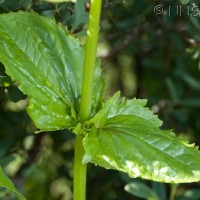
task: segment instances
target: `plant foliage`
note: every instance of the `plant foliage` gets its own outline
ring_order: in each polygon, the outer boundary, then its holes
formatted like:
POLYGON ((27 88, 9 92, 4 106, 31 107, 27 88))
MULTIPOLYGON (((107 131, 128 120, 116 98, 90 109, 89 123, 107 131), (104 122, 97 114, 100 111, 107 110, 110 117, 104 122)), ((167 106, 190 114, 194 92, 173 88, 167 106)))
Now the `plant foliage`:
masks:
POLYGON ((25 198, 18 192, 13 184, 4 173, 1 167, 0 168, 0 186, 1 186, 8 189, 13 192, 15 193, 18 198, 18 200, 25 200, 25 198))
MULTIPOLYGON (((25 94, 29 95, 29 107, 26 109, 38 128, 42 130, 55 130, 67 128, 68 129, 72 128, 76 123, 77 114, 79 106, 83 68, 84 54, 84 48, 81 47, 77 40, 70 36, 66 36, 67 34, 61 27, 57 26, 55 22, 44 17, 40 17, 36 14, 19 12, 18 14, 1 15, 1 47, 4 49, 1 54, 1 61, 6 66, 12 66, 12 68, 7 68, 7 73, 15 80, 19 81, 20 86, 19 87, 25 94), (11 20, 8 25, 7 20, 11 20), (11 50, 11 54, 7 53, 11 50), (62 52, 68 52, 66 54, 62 52)), ((101 92, 104 84, 101 80, 100 71, 97 66, 95 74, 94 95, 94 106, 99 103, 101 96, 101 92)))
POLYGON ((99 66, 99 62, 97 62, 93 92, 93 109, 91 119, 86 122, 80 122, 78 117, 80 94, 81 87, 84 55, 84 49, 75 38, 73 38, 61 27, 51 20, 33 13, 20 12, 6 14, 0 16, 0 47, 1 53, 0 58, 1 62, 5 65, 7 74, 11 76, 13 81, 17 81, 22 92, 29 96, 29 105, 27 109, 30 116, 38 128, 42 130, 50 130, 69 129, 78 134, 83 134, 85 137, 84 141, 85 155, 83 161, 85 163, 90 162, 104 167, 108 169, 115 169, 127 173, 132 177, 139 177, 152 180, 177 183, 182 182, 194 182, 200 180, 200 153, 194 145, 182 138, 177 138, 172 131, 159 130, 162 123, 146 106, 146 101, 134 99, 130 100, 120 99, 119 92, 106 102, 102 101, 102 96, 104 89, 104 82, 101 76, 99 66))

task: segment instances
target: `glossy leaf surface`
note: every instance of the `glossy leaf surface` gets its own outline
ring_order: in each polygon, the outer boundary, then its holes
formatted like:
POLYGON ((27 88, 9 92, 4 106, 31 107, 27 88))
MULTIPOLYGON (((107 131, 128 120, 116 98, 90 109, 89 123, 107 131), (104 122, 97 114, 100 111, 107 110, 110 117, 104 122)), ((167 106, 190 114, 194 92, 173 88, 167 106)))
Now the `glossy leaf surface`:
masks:
MULTIPOLYGON (((79 103, 81 91, 82 78, 84 58, 84 48, 80 46, 78 41, 67 34, 64 29, 63 29, 52 20, 38 15, 34 13, 19 12, 6 14, 0 16, 0 59, 6 68, 6 73, 19 83, 19 87, 24 93, 28 95, 30 99, 28 108, 28 112, 38 128, 42 130, 55 130, 73 127, 76 123, 77 113, 79 109, 79 103)), ((94 96, 93 101, 94 109, 102 95, 104 82, 101 80, 100 71, 97 66, 95 75, 94 92, 94 96)))
POLYGON ((115 169, 127 173, 132 177, 139 177, 156 181, 177 183, 182 182, 194 182, 200 180, 200 154, 196 147, 193 144, 189 145, 185 139, 176 137, 172 131, 159 130, 160 120, 156 120, 156 117, 145 107, 145 103, 140 100, 136 104, 137 100, 124 100, 120 103, 116 94, 115 96, 106 103, 102 109, 90 122, 94 123, 96 127, 92 128, 90 133, 88 133, 84 141, 84 145, 86 152, 83 163, 91 162, 109 169, 115 169), (106 117, 107 115, 107 120, 102 120, 106 117), (110 109, 107 107, 110 103, 110 109))

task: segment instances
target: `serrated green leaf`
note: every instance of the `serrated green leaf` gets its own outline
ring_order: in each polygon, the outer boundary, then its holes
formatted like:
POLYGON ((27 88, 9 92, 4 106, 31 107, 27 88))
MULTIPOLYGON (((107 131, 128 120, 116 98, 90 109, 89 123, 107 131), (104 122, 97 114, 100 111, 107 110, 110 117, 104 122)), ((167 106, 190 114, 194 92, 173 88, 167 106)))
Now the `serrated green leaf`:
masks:
MULTIPOLYGON (((27 111, 33 120, 38 128, 42 130, 55 130, 73 127, 76 123, 76 119, 79 108, 79 102, 81 91, 84 56, 85 52, 77 40, 66 33, 62 27, 58 26, 55 21, 38 15, 34 13, 17 12, 19 13, 14 13, 4 14, 0 16, 0 49, 1 53, 0 58, 1 62, 5 65, 6 73, 11 76, 13 80, 17 80, 20 84, 19 88, 30 97, 29 104, 27 111)), ((100 101, 104 88, 104 83, 102 80, 98 62, 97 65, 95 74, 94 93, 93 100, 94 110, 100 101)))
POLYGON ((107 118, 109 118, 120 115, 133 115, 141 117, 147 120, 153 125, 157 126, 161 126, 162 125, 162 121, 161 120, 157 118, 157 116, 153 114, 154 113, 148 109, 150 108, 145 107, 147 102, 147 100, 141 99, 135 99, 129 100, 124 98, 120 100, 120 92, 118 92, 114 94, 112 98, 111 98, 103 104, 101 110, 88 122, 88 125, 95 124, 96 127, 102 127, 107 118))
POLYGON ((18 199, 19 200, 26 200, 25 197, 24 197, 17 191, 15 187, 12 183, 4 173, 1 167, 0 168, 0 186, 6 188, 12 192, 14 192, 16 195, 18 199))
POLYGON ((126 191, 131 194, 138 197, 149 200, 159 200, 159 199, 154 191, 150 188, 144 184, 139 182, 134 182, 127 184, 125 187, 125 191, 126 191))
POLYGON ((103 105, 103 109, 89 122, 96 124, 86 136, 83 142, 85 150, 85 154, 83 159, 83 163, 87 163, 90 162, 99 165, 108 169, 115 169, 126 173, 133 177, 139 177, 160 182, 178 183, 181 182, 194 182, 200 180, 200 153, 193 144, 188 144, 187 140, 180 137, 176 137, 172 131, 168 130, 169 131, 160 130, 159 127, 161 123, 149 110, 143 107, 146 104, 140 100, 123 100, 121 103, 117 101, 118 97, 116 95, 103 105), (107 120, 104 119, 105 115, 107 116, 107 120), (104 123, 100 123, 102 119, 104 123), (110 109, 108 108, 110 103, 110 109))

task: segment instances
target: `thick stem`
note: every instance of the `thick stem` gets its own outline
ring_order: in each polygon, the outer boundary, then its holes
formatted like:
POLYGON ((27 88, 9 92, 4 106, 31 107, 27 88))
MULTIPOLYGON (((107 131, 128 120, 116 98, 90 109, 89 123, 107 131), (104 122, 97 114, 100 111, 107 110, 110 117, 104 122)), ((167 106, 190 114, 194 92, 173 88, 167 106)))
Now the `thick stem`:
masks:
POLYGON ((93 83, 94 79, 94 74, 96 58, 97 46, 99 27, 100 16, 101 4, 101 0, 91 0, 90 14, 89 17, 89 25, 87 35, 86 45, 86 49, 84 65, 83 79, 82 86, 81 98, 80 111, 79 116, 82 121, 86 120, 90 117, 92 100, 93 83))
MULTIPOLYGON (((81 97, 80 110, 79 116, 81 121, 89 120, 91 111, 92 103, 92 96, 93 88, 94 76, 96 57, 98 37, 99 26, 100 16, 101 4, 101 0, 91 0, 91 5, 90 10, 88 30, 87 34, 86 47, 84 66, 81 97)), ((74 171, 74 200, 85 200, 86 194, 86 178, 87 166, 84 164, 82 164, 82 159, 84 154, 84 150, 82 142, 83 138, 81 135, 77 135, 76 138, 75 150, 74 171)))
POLYGON ((82 160, 84 153, 84 149, 82 143, 82 139, 83 139, 81 135, 77 135, 76 138, 75 148, 74 165, 74 189, 73 194, 74 198, 72 199, 77 200, 85 200, 86 192, 86 178, 87 166, 86 164, 82 164, 82 160))
POLYGON ((176 184, 171 184, 171 188, 169 200, 174 200, 175 198, 176 190, 178 185, 176 184))

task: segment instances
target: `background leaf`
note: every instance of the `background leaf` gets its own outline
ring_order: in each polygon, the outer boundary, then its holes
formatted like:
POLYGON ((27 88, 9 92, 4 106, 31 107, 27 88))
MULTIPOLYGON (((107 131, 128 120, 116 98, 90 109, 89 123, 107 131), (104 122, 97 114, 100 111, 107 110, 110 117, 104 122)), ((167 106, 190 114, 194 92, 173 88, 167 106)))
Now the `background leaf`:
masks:
POLYGON ((75 4, 74 12, 72 18, 71 17, 72 29, 74 30, 78 28, 84 24, 86 24, 88 20, 88 12, 86 12, 85 7, 85 2, 87 1, 83 0, 78 0, 75 4))
POLYGON ((19 102, 17 101, 21 100, 24 95, 23 94, 16 86, 12 85, 7 88, 7 89, 10 100, 14 102, 19 102))
POLYGON ((166 184, 157 182, 152 182, 152 188, 157 195, 159 200, 167 200, 167 193, 166 184))
POLYGON ((8 87, 12 82, 10 78, 7 76, 0 76, 0 86, 8 87))
POLYGON ((128 183, 130 184, 125 185, 125 191, 126 191, 131 194, 135 196, 149 200, 159 200, 155 192, 150 188, 144 184, 139 182, 131 182, 133 183, 128 183))
POLYGON ((42 0, 44 1, 54 3, 67 2, 74 2, 76 0, 42 0))
POLYGON ((15 187, 12 183, 4 173, 1 167, 0 168, 0 186, 3 187, 7 188, 8 189, 16 194, 18 198, 18 200, 26 200, 15 188, 15 187))
POLYGON ((25 8, 29 5, 31 4, 31 0, 16 0, 18 1, 14 0, 4 0, 2 4, 1 2, 0 8, 1 7, 7 11, 14 10, 12 11, 25 8))
POLYGON ((200 190, 198 189, 190 189, 184 192, 184 193, 179 196, 174 199, 176 200, 198 200, 200 197, 200 190))
POLYGON ((187 4, 191 1, 189 0, 181 0, 179 1, 183 4, 187 4))

